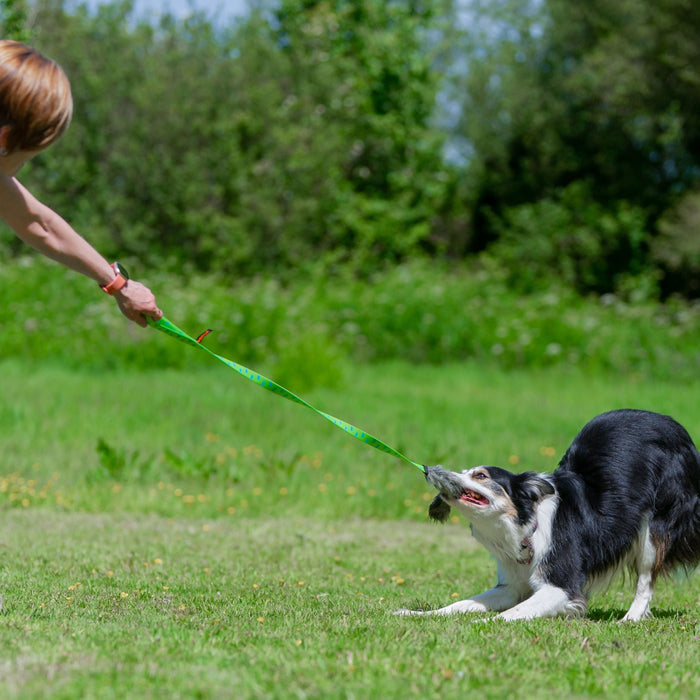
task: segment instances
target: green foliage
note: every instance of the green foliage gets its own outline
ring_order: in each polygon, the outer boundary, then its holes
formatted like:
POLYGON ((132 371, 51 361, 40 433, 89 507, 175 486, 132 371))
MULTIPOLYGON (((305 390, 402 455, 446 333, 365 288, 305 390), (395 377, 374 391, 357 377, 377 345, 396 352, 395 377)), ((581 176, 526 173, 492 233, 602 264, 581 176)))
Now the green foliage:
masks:
POLYGON ((587 7, 572 5, 561 0, 549 0, 552 22, 552 58, 574 54, 574 60, 564 75, 564 85, 588 107, 591 124, 601 130, 613 123, 620 137, 617 153, 634 159, 620 162, 609 174, 623 178, 625 188, 642 187, 636 194, 654 202, 663 201, 668 194, 696 181, 694 154, 700 139, 700 120, 698 116, 700 75, 698 46, 693 39, 700 24, 700 11, 696 4, 680 0, 646 1, 626 0, 613 4, 599 2, 587 7), (641 179, 634 171, 623 174, 635 162, 644 168, 641 179), (634 158, 635 149, 643 158, 634 158))
MULTIPOLYGON (((542 272, 581 293, 697 296, 693 239, 679 209, 698 187, 700 136, 697 41, 700 11, 685 0, 572 3, 564 0, 483 2, 354 0, 259 2, 245 17, 227 26, 215 25, 198 13, 180 21, 169 15, 150 23, 136 17, 132 2, 115 0, 93 11, 58 0, 39 0, 32 4, 31 41, 65 66, 73 84, 76 108, 73 125, 61 142, 36 158, 21 176, 35 193, 66 218, 108 257, 133 257, 145 269, 209 272, 232 279, 262 274, 283 280, 324 266, 334 276, 341 266, 367 279, 383 269, 428 255, 443 261, 479 256, 485 250, 522 290, 541 286, 542 272)), ((21 247, 7 231, 0 231, 0 256, 16 256, 21 247)), ((3 4, 5 14, 26 25, 25 4, 19 1, 3 4)))
POLYGON ((130 2, 104 5, 94 17, 83 9, 69 16, 59 0, 42 0, 37 6, 37 46, 62 63, 72 81, 76 115, 67 137, 27 168, 26 182, 109 256, 114 251, 138 257, 144 264, 250 274, 262 270, 300 268, 324 256, 369 269, 415 254, 431 234, 430 220, 442 196, 445 176, 441 154, 443 137, 430 123, 439 82, 425 38, 431 27, 429 3, 410 5, 382 1, 282 3, 272 22, 253 12, 242 25, 217 29, 198 14, 180 23, 166 16, 156 27, 134 21, 130 2))
POLYGON ((27 4, 26 0, 0 0, 0 35, 4 39, 11 39, 25 42, 29 41, 31 37, 31 33, 27 25, 27 4))
MULTIPOLYGON (((506 368, 560 365, 607 369, 656 377, 696 376, 700 341, 699 306, 672 298, 665 305, 653 301, 654 281, 644 276, 619 279, 620 294, 585 299, 551 275, 533 281, 533 292, 526 296, 511 285, 512 274, 494 259, 484 255, 477 264, 450 269, 443 265, 420 263, 400 266, 366 280, 353 277, 329 277, 324 270, 286 285, 265 277, 231 284, 212 277, 196 276, 187 281, 160 273, 144 280, 156 291, 168 318, 195 336, 207 327, 216 331, 204 341, 215 351, 283 381, 292 391, 322 386, 342 386, 349 363, 401 358, 415 362, 443 363, 473 358, 506 368)), ((43 260, 27 258, 22 266, 0 266, 0 326, 9 331, 0 335, 0 356, 52 361, 84 368, 200 367, 205 359, 161 334, 138 328, 121 317, 110 299, 85 280, 43 260)))
POLYGON ((659 223, 660 234, 653 242, 652 251, 653 257, 667 273, 664 278, 665 292, 682 293, 690 297, 700 298, 700 190, 693 190, 684 195, 662 218, 659 223))
MULTIPOLYGON (((633 247, 616 261, 619 270, 635 273, 642 250, 644 266, 651 267, 650 243, 657 231, 655 223, 679 193, 697 184, 697 156, 700 137, 697 42, 693 40, 700 26, 698 5, 684 0, 572 3, 565 0, 551 0, 542 4, 500 2, 487 7, 474 2, 476 32, 470 25, 459 40, 478 57, 470 62, 467 71, 455 74, 454 96, 460 100, 463 117, 455 132, 469 145, 469 170, 473 178, 471 250, 480 250, 504 233, 515 207, 542 207, 575 182, 588 182, 589 193, 603 218, 618 217, 622 207, 645 211, 644 247, 633 247)), ((595 289, 607 282, 605 291, 614 291, 615 275, 605 274, 601 279, 594 269, 595 289)), ((601 240, 594 244, 604 250, 604 220, 597 225, 601 240)), ((524 250, 531 244, 524 229, 518 247, 524 250)), ((567 229, 557 232, 559 238, 567 236, 567 229)))
POLYGON ((504 263, 509 272, 509 280, 518 288, 527 292, 548 287, 553 277, 581 293, 602 292, 618 288, 622 275, 637 275, 644 270, 646 251, 644 247, 646 218, 643 211, 623 202, 618 203, 616 211, 609 212, 592 197, 586 184, 578 182, 570 185, 552 197, 504 210, 502 222, 497 219, 498 242, 489 249, 490 254, 504 263))
POLYGON ((150 458, 142 458, 138 450, 130 453, 123 449, 110 445, 103 438, 98 438, 96 449, 99 459, 99 467, 86 475, 88 483, 111 481, 118 481, 142 478, 148 474, 150 463, 150 458))

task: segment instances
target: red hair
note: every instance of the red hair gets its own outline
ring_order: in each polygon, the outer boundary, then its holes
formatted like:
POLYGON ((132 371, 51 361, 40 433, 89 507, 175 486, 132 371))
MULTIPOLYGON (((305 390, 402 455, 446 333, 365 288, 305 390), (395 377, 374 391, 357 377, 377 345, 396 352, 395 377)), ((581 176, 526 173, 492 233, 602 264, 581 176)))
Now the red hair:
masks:
POLYGON ((40 150, 57 141, 67 128, 72 117, 73 105, 70 84, 64 72, 57 63, 45 57, 35 49, 19 42, 10 40, 0 40, 0 126, 10 126, 6 145, 8 151, 23 150, 40 150))

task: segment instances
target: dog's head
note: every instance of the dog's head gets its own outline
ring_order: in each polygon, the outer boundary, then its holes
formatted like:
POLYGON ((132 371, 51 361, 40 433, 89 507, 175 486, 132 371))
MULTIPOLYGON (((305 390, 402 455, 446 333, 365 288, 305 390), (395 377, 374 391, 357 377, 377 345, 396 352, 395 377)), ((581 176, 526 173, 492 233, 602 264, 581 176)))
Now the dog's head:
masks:
POLYGON ((427 467, 425 472, 426 480, 439 491, 439 495, 433 500, 429 508, 429 517, 442 522, 448 519, 451 508, 455 508, 464 514, 469 520, 496 515, 508 515, 519 524, 525 524, 531 520, 537 503, 543 498, 554 494, 555 490, 551 483, 541 476, 532 472, 514 474, 501 468, 490 466, 481 466, 466 470, 460 473, 448 471, 439 466, 427 467))

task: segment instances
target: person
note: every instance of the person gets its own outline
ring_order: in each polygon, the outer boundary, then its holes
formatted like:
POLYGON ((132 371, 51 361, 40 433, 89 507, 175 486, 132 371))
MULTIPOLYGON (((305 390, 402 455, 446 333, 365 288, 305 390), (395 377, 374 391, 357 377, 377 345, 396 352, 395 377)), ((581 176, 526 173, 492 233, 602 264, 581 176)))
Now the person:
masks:
POLYGON ((72 116, 73 106, 70 83, 60 66, 31 47, 13 40, 0 40, 0 216, 19 238, 44 255, 93 280, 107 293, 113 296, 124 316, 142 326, 147 326, 147 316, 157 320, 163 315, 151 290, 139 282, 130 279, 124 268, 117 263, 111 264, 60 216, 33 196, 17 179, 16 175, 26 162, 58 140, 68 127, 72 116))

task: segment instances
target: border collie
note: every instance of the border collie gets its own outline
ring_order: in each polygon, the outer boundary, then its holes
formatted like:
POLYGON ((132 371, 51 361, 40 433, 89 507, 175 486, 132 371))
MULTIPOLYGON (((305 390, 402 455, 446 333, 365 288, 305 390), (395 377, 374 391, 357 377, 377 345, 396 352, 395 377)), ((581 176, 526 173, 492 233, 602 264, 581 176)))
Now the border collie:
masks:
POLYGON ((500 612, 497 618, 511 620, 553 616, 585 616, 588 598, 593 585, 609 580, 620 568, 629 567, 638 576, 634 599, 623 621, 637 621, 649 617, 653 588, 658 576, 680 566, 689 570, 700 562, 700 455, 687 431, 671 417, 646 411, 626 409, 609 412, 594 418, 581 430, 552 474, 514 473, 493 466, 479 466, 456 474, 438 466, 426 468, 426 480, 440 492, 428 509, 431 519, 444 522, 454 507, 471 522, 472 535, 490 551, 497 561, 497 585, 488 591, 433 611, 398 611, 404 615, 500 612))

